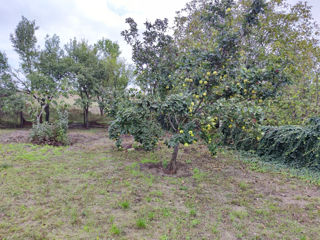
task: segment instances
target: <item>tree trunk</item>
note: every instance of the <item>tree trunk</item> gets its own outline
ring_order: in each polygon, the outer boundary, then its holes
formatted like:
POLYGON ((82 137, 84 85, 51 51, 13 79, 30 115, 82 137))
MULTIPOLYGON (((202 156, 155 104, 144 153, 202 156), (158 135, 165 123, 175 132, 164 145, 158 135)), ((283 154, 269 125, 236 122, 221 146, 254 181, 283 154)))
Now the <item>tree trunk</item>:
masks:
POLYGON ((319 103, 319 75, 317 72, 316 77, 316 107, 318 113, 319 111, 318 112, 319 103))
POLYGON ((20 118, 20 128, 23 128, 25 120, 23 116, 23 112, 21 110, 19 114, 20 118))
POLYGON ((42 113, 39 117, 39 123, 43 123, 42 113))
POLYGON ((104 111, 103 107, 99 107, 100 111, 100 115, 103 116, 104 112, 104 111))
POLYGON ((43 123, 43 112, 45 105, 44 101, 43 103, 42 101, 40 105, 41 106, 41 110, 37 118, 38 119, 37 122, 38 124, 41 123, 39 124, 43 123))
POLYGON ((84 110, 84 122, 83 123, 85 128, 89 128, 88 113, 89 115, 89 107, 87 106, 85 106, 83 110, 84 110))
POLYGON ((177 158, 179 149, 179 143, 174 147, 174 151, 173 151, 171 160, 168 166, 167 167, 166 171, 170 174, 176 174, 177 170, 177 160, 176 162, 177 158))
POLYGON ((47 104, 44 110, 45 110, 46 115, 45 120, 47 122, 49 122, 50 115, 50 111, 49 104, 47 104))

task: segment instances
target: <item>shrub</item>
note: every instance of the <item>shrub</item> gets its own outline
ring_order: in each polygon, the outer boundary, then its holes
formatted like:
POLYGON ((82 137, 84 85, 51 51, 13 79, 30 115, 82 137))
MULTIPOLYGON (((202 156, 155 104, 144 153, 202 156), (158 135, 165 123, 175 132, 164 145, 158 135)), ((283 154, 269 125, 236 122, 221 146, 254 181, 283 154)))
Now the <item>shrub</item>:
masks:
POLYGON ((313 169, 320 170, 320 118, 311 118, 306 126, 297 126, 291 125, 276 127, 271 127, 269 126, 261 128, 265 133, 259 144, 258 149, 258 154, 261 156, 266 156, 269 158, 277 159, 283 161, 288 164, 295 166, 302 167, 307 167, 313 169))
POLYGON ((43 122, 45 123, 37 123, 33 125, 31 133, 31 138, 32 142, 38 144, 59 145, 67 145, 69 142, 67 134, 68 126, 68 115, 67 111, 58 111, 58 120, 57 120, 53 123, 43 122))
POLYGON ((111 124, 109 128, 109 138, 115 140, 116 140, 116 146, 121 149, 121 134, 129 134, 133 136, 135 141, 142 145, 143 149, 147 150, 151 150, 155 147, 158 142, 158 140, 162 133, 160 126, 156 120, 156 116, 153 109, 149 106, 154 104, 152 102, 147 96, 139 95, 139 94, 132 98, 128 97, 126 103, 118 109, 116 118, 111 124))

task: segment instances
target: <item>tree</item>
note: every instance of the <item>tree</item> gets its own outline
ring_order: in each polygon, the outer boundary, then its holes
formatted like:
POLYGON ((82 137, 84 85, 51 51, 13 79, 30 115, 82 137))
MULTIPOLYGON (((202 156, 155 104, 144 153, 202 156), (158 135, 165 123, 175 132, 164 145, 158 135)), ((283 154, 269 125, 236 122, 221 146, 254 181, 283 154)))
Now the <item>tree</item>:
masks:
POLYGON ((63 56, 63 52, 60 48, 59 43, 59 37, 55 35, 52 37, 47 36, 45 43, 45 47, 42 51, 36 45, 37 41, 35 33, 38 28, 36 25, 35 21, 31 21, 24 17, 22 19, 18 24, 14 33, 10 35, 11 41, 15 50, 19 55, 21 62, 20 64, 21 70, 17 72, 12 72, 12 75, 22 88, 23 91, 33 97, 40 106, 40 110, 37 116, 37 122, 42 122, 42 115, 45 110, 46 114, 46 120, 49 121, 49 106, 54 98, 58 98, 63 90, 65 71, 63 56))
MULTIPOLYGON (((4 52, 0 52, 0 113, 11 114, 13 115, 17 113, 22 111, 24 104, 24 100, 20 93, 19 95, 18 89, 10 74, 10 67, 6 56, 4 52)), ((24 124, 20 121, 20 125, 24 124)))
POLYGON ((117 98, 117 91, 124 91, 131 77, 131 68, 119 57, 121 53, 118 44, 108 39, 101 39, 94 45, 98 52, 99 60, 103 66, 100 71, 99 82, 98 86, 96 89, 96 95, 100 111, 101 117, 103 114, 105 109, 113 100, 117 98))
POLYGON ((75 39, 69 42, 65 47, 67 54, 67 58, 69 77, 73 84, 73 88, 81 98, 76 102, 83 108, 83 124, 85 128, 89 128, 89 121, 88 117, 89 113, 89 109, 96 95, 96 90, 99 85, 99 81, 102 77, 106 76, 105 66, 102 61, 99 61, 96 47, 90 46, 87 42, 83 40, 79 42, 75 39))
MULTIPOLYGON (((138 35, 137 27, 132 19, 126 20, 130 25, 130 31, 122 32, 126 39, 133 47, 134 60, 141 71, 137 78, 151 86, 152 92, 147 88, 147 93, 153 95, 153 102, 145 105, 157 109, 154 120, 162 120, 162 127, 171 131, 172 135, 166 142, 167 146, 174 149, 167 171, 172 174, 177 171, 176 161, 180 144, 187 146, 202 138, 207 144, 210 151, 215 154, 216 144, 214 137, 229 134, 232 129, 250 134, 257 141, 259 137, 259 131, 246 131, 247 127, 255 128, 257 122, 255 108, 255 103, 276 95, 278 89, 288 81, 286 74, 282 71, 286 64, 285 60, 281 58, 267 58, 263 61, 252 61, 251 64, 246 64, 242 52, 243 41, 253 33, 252 28, 259 23, 259 17, 264 14, 265 2, 261 0, 253 0, 249 6, 245 7, 232 0, 194 1, 187 7, 187 14, 177 16, 176 20, 175 39, 164 37, 160 39, 171 39, 168 44, 156 44, 157 53, 153 51, 154 36, 161 36, 164 29, 161 24, 146 33, 145 41, 151 39, 151 44, 143 44, 137 39, 138 35), (234 120, 223 115, 226 109, 236 104, 239 109, 238 113, 248 117, 245 122, 232 124, 234 120), (171 59, 170 71, 166 72, 166 64, 157 64, 158 62, 165 63, 167 59, 171 59), (173 49, 177 49, 174 55, 166 51, 171 44, 176 44, 173 49), (157 60, 155 65, 151 59, 151 65, 144 59, 152 58, 157 60), (157 30, 161 33, 153 33, 157 30)), ((114 139, 119 140, 119 129, 118 136, 112 134, 117 128, 111 128, 111 135, 114 139)), ((119 113, 118 117, 128 117, 119 113)), ((125 126, 119 126, 120 130, 125 129, 125 126)), ((135 95, 131 101, 135 101, 135 95)))
POLYGON ((34 32, 40 28, 36 25, 35 21, 31 21, 26 18, 22 16, 22 20, 18 24, 13 35, 11 33, 10 38, 12 43, 15 50, 19 55, 21 62, 21 67, 25 74, 28 75, 34 72, 35 68, 35 62, 38 56, 38 51, 36 46, 37 40, 34 32))
POLYGON ((50 110, 49 112, 50 104, 53 99, 57 99, 61 96, 67 96, 68 87, 67 76, 67 67, 63 49, 61 49, 60 44, 60 38, 55 34, 51 37, 47 35, 44 49, 39 52, 39 59, 36 66, 38 70, 35 75, 35 77, 33 80, 33 85, 35 89, 39 89, 38 92, 38 96, 42 98, 46 103, 44 110, 46 114, 46 121, 49 122, 50 110), (47 89, 44 91, 42 90, 47 89))
POLYGON ((177 52, 173 37, 167 34, 168 28, 168 20, 166 19, 162 20, 158 19, 153 23, 145 22, 145 30, 142 34, 143 41, 140 40, 140 34, 139 36, 137 25, 132 18, 127 18, 125 22, 129 24, 130 29, 120 32, 128 44, 132 46, 133 53, 132 57, 135 64, 136 82, 141 89, 151 94, 156 94, 159 89, 165 90, 172 87, 172 81, 169 76, 174 70, 176 65, 175 60, 177 52))
POLYGON ((319 41, 319 28, 312 17, 311 8, 306 2, 299 2, 292 6, 288 5, 285 1, 270 1, 266 10, 265 18, 261 18, 259 28, 254 28, 255 35, 247 46, 251 46, 248 52, 257 45, 263 45, 265 50, 256 54, 257 58, 262 59, 271 54, 275 55, 287 60, 286 72, 290 77, 292 84, 282 90, 283 94, 272 100, 267 102, 265 107, 266 115, 266 124, 270 125, 301 124, 307 121, 310 117, 314 117, 318 114, 317 103, 317 74, 319 71, 320 54, 319 41))

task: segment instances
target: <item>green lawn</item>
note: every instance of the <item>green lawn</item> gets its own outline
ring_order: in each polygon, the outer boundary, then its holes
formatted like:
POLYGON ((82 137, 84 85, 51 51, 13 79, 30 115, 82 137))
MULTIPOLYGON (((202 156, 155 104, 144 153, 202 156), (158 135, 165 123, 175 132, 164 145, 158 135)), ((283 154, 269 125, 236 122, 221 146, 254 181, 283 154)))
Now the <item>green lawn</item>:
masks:
MULTIPOLYGON (((154 163, 170 159, 171 150, 162 145, 154 152, 147 153, 142 151, 118 151, 114 149, 114 144, 107 138, 104 130, 76 131, 71 134, 82 136, 81 141, 70 147, 59 147, 37 146, 19 143, 9 144, 0 144, 0 239, 140 239, 208 239, 316 239, 320 239, 320 191, 318 186, 290 177, 267 171, 262 171, 242 162, 230 151, 220 152, 216 158, 211 158, 204 146, 182 147, 179 156, 179 162, 183 163, 177 176, 166 176, 158 169, 146 167, 154 163)), ((0 129, 0 136, 9 132, 0 129)))

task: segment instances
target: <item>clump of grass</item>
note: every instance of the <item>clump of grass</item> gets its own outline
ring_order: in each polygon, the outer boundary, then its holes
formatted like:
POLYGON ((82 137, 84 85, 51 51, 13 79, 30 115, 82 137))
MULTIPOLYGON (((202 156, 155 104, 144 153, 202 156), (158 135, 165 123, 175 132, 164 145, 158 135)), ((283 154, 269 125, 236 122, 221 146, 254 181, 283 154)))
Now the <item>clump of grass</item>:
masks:
POLYGON ((124 202, 120 202, 120 204, 119 204, 122 209, 126 209, 130 208, 130 204, 129 201, 122 201, 124 202))
POLYGON ((167 160, 163 160, 162 165, 164 169, 166 169, 168 165, 169 161, 167 160))
POLYGON ((197 214, 197 213, 195 209, 191 209, 189 213, 189 214, 191 217, 195 217, 197 214))
POLYGON ((148 219, 151 221, 155 219, 155 212, 154 211, 150 211, 148 214, 148 219))
POLYGON ((246 183, 242 181, 239 183, 239 188, 243 191, 247 190, 249 187, 250 186, 246 183))
POLYGON ((149 194, 156 197, 162 197, 163 196, 163 192, 159 190, 154 190, 156 191, 153 191, 149 194))
POLYGON ((3 169, 7 169, 11 167, 12 167, 12 165, 5 163, 1 164, 0 165, 0 170, 3 169))
POLYGON ((136 222, 136 225, 138 229, 145 229, 147 225, 146 222, 147 221, 143 218, 138 218, 136 222))
POLYGON ((151 163, 156 163, 160 162, 156 159, 153 159, 145 158, 140 161, 142 164, 151 163))
POLYGON ((170 209, 166 208, 163 208, 162 210, 162 214, 164 217, 168 217, 171 216, 171 212, 170 209))
POLYGON ((218 226, 217 225, 213 225, 211 229, 211 232, 216 235, 217 234, 219 233, 218 226))
POLYGON ((201 222, 197 219, 193 219, 191 222, 191 226, 194 227, 198 226, 200 223, 201 222))
POLYGON ((205 173, 201 172, 198 168, 195 168, 193 171, 193 176, 192 176, 195 180, 199 181, 203 180, 204 176, 205 178, 205 173))
POLYGON ((230 214, 230 218, 233 219, 235 218, 233 217, 237 217, 239 219, 243 219, 248 216, 248 212, 245 210, 234 210, 236 211, 232 211, 230 214))
POLYGON ((113 223, 111 226, 110 230, 109 230, 112 235, 120 235, 121 232, 119 228, 113 223))

